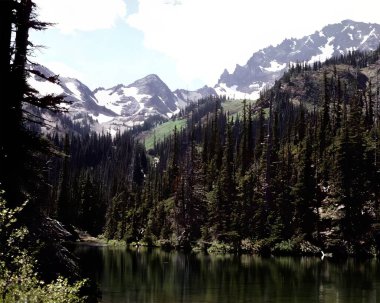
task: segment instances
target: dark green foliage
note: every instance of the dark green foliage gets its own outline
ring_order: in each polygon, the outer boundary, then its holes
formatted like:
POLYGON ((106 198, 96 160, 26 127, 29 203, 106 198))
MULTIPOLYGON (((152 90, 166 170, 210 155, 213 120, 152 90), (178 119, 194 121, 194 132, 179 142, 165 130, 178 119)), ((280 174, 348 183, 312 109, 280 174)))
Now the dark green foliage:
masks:
MULTIPOLYGON (((36 132, 45 122, 39 112, 49 110, 55 112, 63 111, 60 104, 65 102, 62 97, 50 95, 42 96, 28 84, 27 79, 33 74, 53 83, 57 83, 57 77, 45 77, 34 70, 34 65, 30 60, 30 55, 33 50, 33 45, 29 38, 30 30, 41 30, 50 24, 39 22, 36 18, 36 4, 31 0, 0 0, 0 79, 0 89, 1 93, 0 104, 0 192, 8 203, 6 208, 1 197, 0 205, 0 247, 0 267, 1 302, 84 302, 78 295, 79 289, 84 283, 80 282, 71 287, 66 279, 58 278, 56 282, 48 283, 50 279, 54 279, 61 273, 74 279, 79 278, 79 273, 74 271, 75 263, 66 249, 60 243, 66 235, 59 223, 46 217, 46 213, 57 213, 54 202, 57 198, 57 189, 49 195, 50 185, 46 183, 51 156, 57 153, 52 144, 40 134, 36 132), (44 200, 50 198, 49 204, 44 200), (40 277, 46 280, 41 282, 40 277)), ((59 180, 59 200, 65 200, 65 191, 68 187, 68 172, 66 162, 60 171, 55 173, 59 180)))
POLYGON ((303 235, 308 239, 312 239, 312 235, 316 230, 318 219, 316 213, 317 208, 316 197, 316 190, 317 186, 315 176, 316 175, 315 166, 312 160, 313 155, 310 134, 305 139, 304 146, 300 152, 300 160, 298 166, 298 172, 297 181, 293 189, 295 214, 297 218, 294 223, 295 227, 297 233, 303 235))
MULTIPOLYGON (((37 21, 35 11, 35 3, 30 0, 17 1, 13 0, 6 0, 0 2, 0 78, 3 79, 0 84, 0 89, 2 93, 0 105, 0 183, 5 192, 5 198, 11 206, 18 206, 28 197, 34 200, 39 193, 43 178, 44 167, 40 156, 47 153, 50 149, 49 144, 38 135, 32 132, 26 126, 26 122, 42 124, 44 119, 36 117, 30 108, 39 109, 49 109, 55 111, 59 110, 58 104, 63 101, 61 97, 47 96, 40 97, 37 92, 28 85, 27 80, 28 74, 37 72, 29 70, 28 57, 33 46, 29 39, 29 33, 30 29, 43 30, 48 24, 37 21)), ((38 207, 34 202, 29 205, 25 211, 35 211, 38 207)), ((52 82, 58 81, 54 76, 45 80, 52 82)))
POLYGON ((204 176, 201 167, 200 156, 196 149, 194 144, 191 144, 186 154, 185 162, 181 170, 182 171, 181 178, 178 190, 176 191, 175 200, 174 216, 176 229, 176 233, 178 240, 178 245, 182 247, 188 247, 190 243, 198 240, 201 236, 201 227, 206 223, 207 205, 206 193, 203 187, 204 181, 204 176))
MULTIPOLYGON (((378 116, 379 112, 378 83, 372 80, 366 83, 361 61, 373 64, 373 54, 351 53, 347 56, 324 65, 317 63, 312 67, 302 64, 290 67, 289 72, 269 90, 262 92, 260 100, 253 106, 243 100, 243 112, 232 118, 223 111, 223 100, 212 97, 201 100, 181 112, 182 117, 188 119, 185 129, 175 129, 172 135, 155 144, 147 156, 144 149, 134 138, 135 130, 112 138, 106 135, 89 135, 82 137, 70 136, 70 157, 58 160, 55 181, 61 187, 69 187, 68 202, 80 215, 72 217, 73 223, 93 232, 100 232, 100 225, 107 237, 154 244, 161 239, 164 243, 188 248, 197 241, 221 241, 238 250, 242 240, 257 244, 259 251, 266 252, 285 243, 299 243, 295 246, 301 254, 302 247, 318 247, 348 254, 369 252, 375 238, 373 226, 380 219, 378 208, 380 195, 378 182, 379 170, 378 116), (355 62, 354 69, 344 66, 348 62, 355 62), (69 166, 69 176, 65 177, 66 166, 69 166), (79 179, 82 185, 75 189, 79 179)), ((68 149, 63 140, 57 140, 62 149, 68 149)))

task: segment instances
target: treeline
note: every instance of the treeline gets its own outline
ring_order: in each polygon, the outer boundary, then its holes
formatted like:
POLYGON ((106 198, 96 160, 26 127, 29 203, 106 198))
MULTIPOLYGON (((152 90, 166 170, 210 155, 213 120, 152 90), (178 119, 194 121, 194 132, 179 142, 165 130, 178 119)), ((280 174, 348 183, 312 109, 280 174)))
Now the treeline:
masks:
POLYGON ((112 138, 107 135, 92 135, 83 138, 69 137, 59 143, 70 156, 60 161, 60 174, 55 176, 59 186, 52 196, 56 197, 58 218, 80 226, 94 233, 104 232, 107 237, 151 244, 158 243, 187 248, 196 245, 218 249, 287 253, 317 253, 322 249, 342 254, 374 254, 377 248, 377 237, 379 192, 379 82, 373 83, 380 66, 373 64, 374 53, 353 52, 318 68, 291 69, 273 88, 262 93, 260 100, 254 106, 244 101, 243 113, 233 116, 223 110, 221 99, 211 97, 194 104, 190 110, 185 111, 188 121, 187 128, 174 130, 171 136, 158 143, 146 154, 143 146, 128 133, 112 138), (365 71, 351 65, 362 60, 367 63, 365 71))

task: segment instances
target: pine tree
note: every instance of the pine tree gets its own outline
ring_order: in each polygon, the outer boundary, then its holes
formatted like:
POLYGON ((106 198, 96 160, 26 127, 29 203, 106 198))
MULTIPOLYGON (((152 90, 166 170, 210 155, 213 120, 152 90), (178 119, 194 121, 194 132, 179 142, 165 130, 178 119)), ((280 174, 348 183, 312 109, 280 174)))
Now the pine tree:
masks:
POLYGON ((240 156, 240 176, 244 175, 249 166, 249 149, 248 151, 249 143, 249 124, 250 122, 247 115, 247 107, 246 100, 244 100, 243 103, 243 115, 242 128, 240 138, 240 148, 239 152, 240 156))
POLYGON ((176 234, 177 234, 178 242, 181 247, 190 247, 190 243, 200 238, 201 234, 201 228, 205 222, 206 204, 206 197, 203 185, 204 181, 199 156, 196 150, 193 140, 187 152, 184 167, 182 168, 181 181, 175 197, 175 217, 177 229, 176 234))
POLYGON ((257 133, 256 138, 257 138, 255 146, 256 146, 255 151, 255 158, 256 160, 260 159, 262 154, 264 142, 265 134, 265 118, 264 109, 261 107, 259 110, 258 125, 257 129, 257 133))
POLYGON ((223 240, 223 238, 227 233, 236 232, 238 216, 236 206, 236 200, 237 202, 236 193, 235 173, 234 160, 234 152, 232 133, 232 122, 228 122, 225 135, 226 140, 223 149, 223 157, 221 170, 214 191, 214 197, 210 211, 211 211, 211 216, 213 231, 216 237, 223 240))
POLYGON ((66 133, 64 144, 64 153, 63 157, 64 157, 60 174, 59 186, 58 190, 57 203, 56 201, 57 207, 57 215, 58 219, 65 223, 70 224, 74 223, 73 221, 75 217, 74 209, 71 204, 70 190, 69 177, 69 164, 70 146, 69 137, 66 133))
POLYGON ((301 158, 298 167, 298 172, 297 183, 296 183, 292 193, 295 198, 294 205, 295 203, 295 225, 297 233, 308 240, 312 240, 314 231, 316 231, 317 222, 316 211, 316 183, 314 166, 312 160, 312 144, 310 134, 308 134, 305 139, 304 147, 301 151, 301 158))
POLYGON ((322 158, 324 154, 327 143, 328 145, 327 139, 330 122, 330 98, 328 84, 327 76, 326 72, 324 72, 323 77, 323 89, 324 87, 323 101, 321 117, 321 121, 319 133, 319 149, 320 157, 322 158))
MULTIPOLYGON (((39 153, 47 153, 47 143, 39 136, 29 131, 25 126, 24 122, 33 120, 29 112, 23 108, 23 104, 29 104, 39 108, 58 110, 58 105, 63 98, 50 96, 39 97, 34 89, 30 88, 26 81, 27 75, 31 72, 27 67, 27 58, 32 44, 29 40, 29 33, 30 29, 42 30, 49 24, 36 21, 35 12, 35 3, 30 0, 5 0, 0 3, 0 17, 1 21, 0 40, 0 75, 3 80, 0 86, 2 93, 2 100, 0 105, 0 183, 5 192, 5 197, 12 208, 24 202, 27 195, 33 197, 37 183, 42 181, 38 178, 41 164, 38 157, 39 153)), ((27 208, 32 209, 39 208, 30 202, 27 208)), ((54 77, 47 81, 56 82, 54 77)))
POLYGON ((344 211, 344 215, 340 223, 343 238, 353 245, 356 251, 361 250, 361 242, 367 235, 371 221, 368 213, 363 209, 364 204, 370 200, 368 189, 368 177, 366 171, 362 169, 366 166, 365 151, 365 145, 363 139, 363 128, 362 109, 360 105, 359 97, 357 94, 352 100, 350 106, 349 118, 343 129, 339 140, 338 151, 336 159, 335 180, 337 203, 343 207, 344 211))

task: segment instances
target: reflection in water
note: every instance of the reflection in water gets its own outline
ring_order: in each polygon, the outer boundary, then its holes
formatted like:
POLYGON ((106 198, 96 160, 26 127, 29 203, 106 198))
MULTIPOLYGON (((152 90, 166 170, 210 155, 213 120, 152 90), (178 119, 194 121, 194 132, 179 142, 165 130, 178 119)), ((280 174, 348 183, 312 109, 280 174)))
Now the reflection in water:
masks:
POLYGON ((142 249, 131 250, 120 248, 81 246, 76 247, 76 252, 81 258, 84 268, 95 277, 101 288, 104 303, 165 303, 192 303, 255 302, 286 303, 290 302, 305 303, 313 302, 356 303, 376 303, 378 289, 380 302, 380 278, 379 265, 376 260, 361 261, 351 260, 336 262, 314 258, 289 258, 285 257, 265 258, 245 255, 241 256, 221 255, 184 254, 176 252, 167 252, 157 249, 150 250, 142 249))

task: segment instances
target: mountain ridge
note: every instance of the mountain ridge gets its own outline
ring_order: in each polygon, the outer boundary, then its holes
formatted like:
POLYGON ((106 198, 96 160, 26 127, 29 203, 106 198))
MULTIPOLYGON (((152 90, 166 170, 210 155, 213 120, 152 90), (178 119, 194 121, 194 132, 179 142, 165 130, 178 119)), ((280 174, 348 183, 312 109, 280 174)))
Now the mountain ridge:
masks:
POLYGON ((257 51, 248 59, 246 64, 242 66, 237 64, 234 71, 230 73, 225 69, 214 88, 218 94, 239 95, 249 99, 257 99, 260 91, 267 85, 272 85, 287 69, 290 63, 303 62, 312 63, 316 61, 324 62, 325 60, 334 56, 338 56, 353 50, 375 50, 380 42, 380 25, 373 23, 358 22, 347 19, 337 23, 327 25, 311 34, 298 39, 294 38, 287 38, 277 45, 264 48, 257 51))

